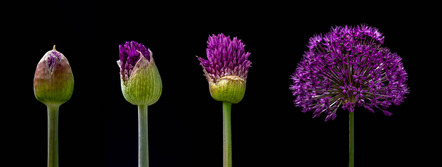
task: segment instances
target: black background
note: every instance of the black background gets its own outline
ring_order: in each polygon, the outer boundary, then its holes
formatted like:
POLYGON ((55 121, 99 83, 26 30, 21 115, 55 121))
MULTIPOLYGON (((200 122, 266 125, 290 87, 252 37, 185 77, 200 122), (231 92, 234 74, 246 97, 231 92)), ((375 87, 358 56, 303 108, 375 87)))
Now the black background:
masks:
POLYGON ((209 35, 221 33, 242 39, 251 55, 252 66, 249 70, 246 95, 241 102, 232 106, 233 163, 236 167, 255 166, 348 166, 348 111, 340 110, 335 121, 324 122, 324 116, 312 119, 312 113, 302 113, 292 102, 293 98, 289 89, 290 77, 302 56, 309 38, 317 33, 327 33, 332 26, 357 25, 363 23, 379 28, 385 37, 384 45, 401 56, 409 78, 408 82, 411 92, 401 106, 392 106, 389 110, 394 114, 390 118, 381 112, 371 113, 362 108, 357 108, 355 116, 356 141, 355 166, 387 166, 420 165, 433 162, 438 146, 435 137, 439 134, 437 113, 440 109, 434 95, 438 93, 437 82, 439 70, 431 63, 437 61, 437 47, 432 47, 441 31, 436 31, 436 18, 431 11, 419 5, 400 7, 374 3, 354 4, 320 4, 264 3, 244 4, 236 2, 165 3, 159 4, 150 2, 138 3, 125 1, 113 2, 74 2, 36 2, 32 4, 15 4, 14 13, 6 13, 3 35, 7 45, 3 44, 4 83, 3 92, 2 127, 3 163, 15 166, 46 166, 46 107, 34 98, 32 84, 36 65, 41 58, 53 45, 68 58, 74 74, 75 86, 72 98, 60 108, 59 140, 60 166, 102 166, 111 167, 122 166, 137 167, 137 107, 130 104, 122 96, 119 77, 118 58, 118 45, 130 40, 141 42, 151 49, 163 81, 163 91, 160 100, 149 108, 149 142, 150 163, 152 167, 193 167, 222 166, 222 104, 212 99, 209 93, 208 86, 196 56, 205 57, 206 42, 209 35))

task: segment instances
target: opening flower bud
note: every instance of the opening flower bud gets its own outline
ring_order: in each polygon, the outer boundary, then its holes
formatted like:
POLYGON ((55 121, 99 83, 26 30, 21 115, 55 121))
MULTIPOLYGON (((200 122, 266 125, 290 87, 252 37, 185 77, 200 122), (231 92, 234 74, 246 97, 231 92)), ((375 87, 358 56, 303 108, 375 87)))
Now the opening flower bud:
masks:
POLYGON ((130 41, 125 43, 124 45, 119 45, 119 53, 120 58, 117 62, 120 68, 120 74, 121 86, 123 95, 128 102, 134 105, 151 105, 157 102, 161 96, 162 90, 162 83, 160 75, 152 56, 152 52, 143 45, 134 41, 130 41))
POLYGON ((218 101, 230 102, 235 104, 238 103, 243 99, 245 92, 246 85, 245 80, 237 76, 226 76, 221 78, 216 82, 210 82, 209 80, 209 87, 210 93, 213 98, 218 101))
POLYGON ((244 50, 245 45, 235 37, 232 41, 229 36, 227 37, 222 34, 209 36, 208 43, 206 51, 207 55, 207 60, 200 57, 198 58, 203 69, 204 74, 209 83, 209 88, 211 96, 218 101, 228 102, 236 104, 240 102, 243 98, 245 93, 248 70, 252 63, 248 60, 250 53, 244 50))
POLYGON ((61 105, 70 99, 72 95, 74 86, 74 80, 72 71, 69 63, 66 57, 61 53, 55 50, 55 44, 52 50, 48 51, 39 62, 36 68, 34 79, 34 94, 37 100, 47 105, 50 104, 57 104, 61 105))

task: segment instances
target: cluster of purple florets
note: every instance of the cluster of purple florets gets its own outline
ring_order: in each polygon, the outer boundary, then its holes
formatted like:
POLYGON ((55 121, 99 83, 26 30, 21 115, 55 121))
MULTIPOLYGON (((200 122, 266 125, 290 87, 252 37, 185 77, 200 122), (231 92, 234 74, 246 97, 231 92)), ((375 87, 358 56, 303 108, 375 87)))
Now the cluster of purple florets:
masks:
POLYGON ((54 50, 50 51, 49 50, 49 54, 47 58, 47 63, 50 71, 54 71, 53 70, 58 62, 59 62, 61 58, 61 54, 58 52, 54 50))
POLYGON ((207 56, 207 60, 200 57, 198 58, 202 67, 204 68, 206 75, 215 82, 220 78, 226 76, 236 76, 240 77, 245 80, 247 80, 248 70, 251 65, 251 63, 248 59, 250 55, 250 52, 245 52, 245 45, 235 36, 232 41, 228 35, 227 37, 222 33, 216 36, 215 35, 209 36, 207 43, 207 47, 206 52, 207 56))
POLYGON ((403 102, 405 98, 405 94, 409 92, 406 82, 407 80, 407 74, 401 61, 401 57, 395 53, 391 53, 388 48, 382 47, 384 40, 384 36, 375 28, 364 25, 360 25, 355 27, 348 26, 342 27, 338 26, 331 29, 331 32, 324 35, 320 34, 310 38, 308 48, 292 77, 293 83, 290 88, 296 98, 294 101, 295 105, 303 108, 303 112, 313 111, 314 117, 318 117, 323 113, 327 114, 325 121, 335 119, 337 110, 341 105, 343 109, 353 112, 355 107, 362 106, 373 113, 375 108, 380 109, 386 115, 392 115, 386 110, 391 104, 398 105, 403 102))
POLYGON ((142 44, 135 41, 128 41, 123 45, 119 45, 119 49, 120 67, 120 73, 124 80, 128 80, 129 77, 132 72, 132 70, 139 59, 140 57, 140 53, 138 52, 141 52, 144 57, 150 62, 151 58, 150 51, 142 44))

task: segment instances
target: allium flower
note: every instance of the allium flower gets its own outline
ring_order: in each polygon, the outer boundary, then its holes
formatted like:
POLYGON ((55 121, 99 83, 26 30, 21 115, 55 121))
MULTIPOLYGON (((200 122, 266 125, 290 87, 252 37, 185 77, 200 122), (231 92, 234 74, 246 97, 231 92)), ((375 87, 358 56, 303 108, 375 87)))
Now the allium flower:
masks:
POLYGON ((124 45, 119 45, 119 58, 120 58, 117 62, 120 68, 120 74, 122 91, 124 96, 129 103, 136 105, 151 105, 157 101, 158 101, 162 91, 162 83, 160 75, 152 56, 152 52, 143 45, 134 41, 130 41, 125 43, 124 45))
POLYGON ((248 70, 252 63, 248 60, 250 53, 244 50, 245 45, 235 36, 232 41, 229 36, 227 37, 221 33, 222 34, 209 36, 206 52, 207 56, 207 60, 200 57, 198 57, 200 64, 203 68, 204 74, 209 83, 209 89, 212 97, 218 101, 225 101, 233 103, 237 103, 241 101, 244 96, 245 92, 248 70))
POLYGON ((47 106, 48 121, 47 132, 47 152, 48 150, 47 159, 47 166, 54 167, 58 167, 59 162, 58 147, 58 133, 59 111, 59 107, 70 99, 72 95, 74 87, 74 80, 71 67, 66 57, 61 53, 56 50, 54 45, 52 50, 48 51, 42 58, 37 65, 35 72, 33 86, 34 84, 34 94, 37 100, 38 100, 47 106))
POLYGON ((60 105, 64 103, 70 99, 72 95, 74 86, 74 80, 72 70, 68 61, 66 57, 61 53, 56 50, 54 44, 54 48, 46 53, 39 62, 36 69, 34 79, 34 94, 37 100, 47 105, 50 103, 53 104, 60 105))
POLYGON ((375 28, 363 24, 355 27, 349 26, 342 27, 338 26, 331 29, 331 32, 324 35, 321 34, 313 36, 309 41, 308 48, 292 77, 293 83, 290 88, 296 98, 294 101, 295 105, 303 108, 303 112, 313 111, 314 117, 317 117, 323 113, 327 114, 325 121, 335 119, 338 108, 340 107, 353 113, 355 107, 363 107, 372 112, 376 109, 380 110, 386 115, 392 115, 387 109, 392 104, 397 105, 401 104, 406 97, 405 96, 409 91, 406 83, 407 79, 407 74, 401 61, 401 57, 395 53, 391 53, 389 49, 382 46, 385 37, 375 28))
POLYGON ((249 51, 246 53, 244 48, 245 46, 242 42, 235 37, 233 40, 221 33, 222 34, 209 36, 206 52, 207 56, 207 60, 199 57, 198 58, 203 69, 204 74, 209 83, 210 94, 215 100, 223 102, 223 167, 232 167, 231 126, 231 105, 238 103, 243 99, 245 92, 248 70, 252 63, 248 59, 250 55, 249 51))
POLYGON ((148 107, 158 101, 162 92, 162 81, 158 70, 152 56, 152 52, 143 45, 134 41, 124 43, 124 45, 119 45, 119 56, 120 58, 117 62, 120 68, 120 74, 121 86, 123 95, 128 102, 138 107, 138 167, 149 167, 148 144, 148 107))

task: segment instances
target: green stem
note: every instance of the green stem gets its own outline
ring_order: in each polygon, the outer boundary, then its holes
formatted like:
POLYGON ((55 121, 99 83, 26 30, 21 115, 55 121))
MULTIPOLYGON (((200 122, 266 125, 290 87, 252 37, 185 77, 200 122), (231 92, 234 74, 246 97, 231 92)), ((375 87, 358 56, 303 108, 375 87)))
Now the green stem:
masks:
POLYGON ((58 167, 59 165, 58 141, 58 132, 59 112, 59 108, 60 104, 47 104, 48 123, 47 127, 48 139, 48 157, 47 166, 50 167, 58 167))
POLYGON ((149 165, 148 145, 148 106, 146 105, 138 105, 138 167, 148 167, 149 165))
POLYGON ((231 107, 232 103, 227 102, 223 102, 223 167, 232 167, 232 149, 231 130, 231 107))
POLYGON ((354 167, 354 110, 353 112, 349 112, 349 167, 354 167))

